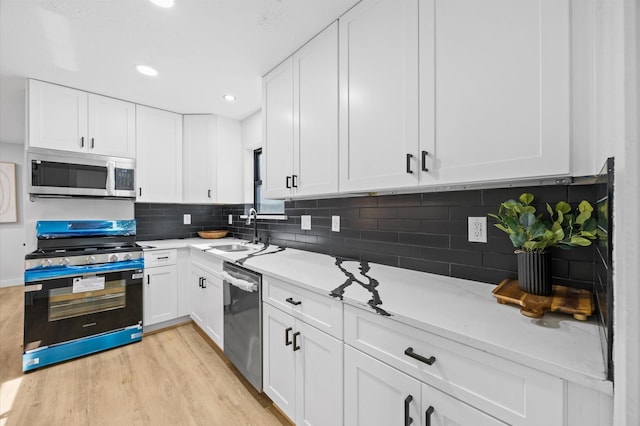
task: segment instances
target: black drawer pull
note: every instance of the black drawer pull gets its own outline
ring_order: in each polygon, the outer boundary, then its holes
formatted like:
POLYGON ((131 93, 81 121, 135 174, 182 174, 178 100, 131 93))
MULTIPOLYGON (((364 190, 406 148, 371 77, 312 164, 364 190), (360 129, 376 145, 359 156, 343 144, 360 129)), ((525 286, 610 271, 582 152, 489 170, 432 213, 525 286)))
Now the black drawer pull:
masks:
POLYGON ((301 333, 299 332, 295 332, 293 335, 293 350, 294 352, 300 349, 300 347, 298 344, 297 338, 301 333))
POLYGON ((169 256, 160 256, 162 257, 158 257, 157 260, 160 260, 169 259, 169 256))
POLYGON ((147 278, 147 283, 149 286, 150 282, 150 276, 148 273, 147 278))
POLYGON ((413 172, 411 169, 411 160, 413 157, 413 155, 411 154, 406 154, 406 173, 412 174, 413 172))
POLYGON ((297 188, 298 187, 297 184, 297 177, 299 176, 295 175, 292 175, 292 186, 293 188, 297 188))
POLYGON ((95 145, 94 140, 94 138, 91 138, 91 149, 93 149, 95 145))
POLYGON ((207 192, 207 197, 210 198, 211 198, 211 192, 210 188, 207 192))
POLYGON ((202 277, 199 277, 199 287, 202 287, 202 277))
POLYGON ((81 146, 83 149, 84 145, 84 137, 81 137, 81 146))
POLYGON ((426 172, 430 171, 429 170, 426 165, 426 161, 428 154, 428 152, 426 151, 422 151, 422 171, 426 172))
POLYGON ((202 277, 202 288, 206 288, 206 278, 204 277, 202 277))
POLYGON ((292 327, 289 327, 285 329, 285 346, 291 345, 292 343, 292 341, 290 339, 290 337, 289 333, 292 331, 292 327))
POLYGON ((433 356, 427 358, 421 355, 414 353, 412 347, 408 347, 404 352, 404 354, 408 356, 418 360, 428 365, 432 365, 436 360, 437 359, 433 356))
POLYGON ((294 301, 292 297, 290 297, 286 299, 286 303, 287 302, 295 306, 299 305, 303 302, 299 301, 294 301))
POLYGON ((286 188, 289 189, 291 188, 291 176, 286 176, 286 188))
POLYGON ((431 414, 433 413, 434 409, 434 407, 433 406, 429 406, 425 413, 426 417, 425 418, 425 426, 431 426, 431 414))
POLYGON ((412 424, 413 420, 410 416, 410 403, 411 403, 413 399, 412 395, 408 395, 405 400, 404 403, 404 426, 408 426, 412 424))

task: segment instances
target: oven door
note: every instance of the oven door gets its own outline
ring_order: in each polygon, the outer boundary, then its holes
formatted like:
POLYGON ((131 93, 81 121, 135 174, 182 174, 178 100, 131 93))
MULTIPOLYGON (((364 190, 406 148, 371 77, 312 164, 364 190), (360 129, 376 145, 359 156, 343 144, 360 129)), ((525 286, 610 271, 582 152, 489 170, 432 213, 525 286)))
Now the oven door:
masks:
POLYGON ((121 329, 142 323, 142 284, 143 270, 140 266, 142 262, 128 261, 135 264, 135 268, 119 269, 113 264, 77 267, 49 268, 25 273, 24 347, 24 352, 85 337, 121 329))

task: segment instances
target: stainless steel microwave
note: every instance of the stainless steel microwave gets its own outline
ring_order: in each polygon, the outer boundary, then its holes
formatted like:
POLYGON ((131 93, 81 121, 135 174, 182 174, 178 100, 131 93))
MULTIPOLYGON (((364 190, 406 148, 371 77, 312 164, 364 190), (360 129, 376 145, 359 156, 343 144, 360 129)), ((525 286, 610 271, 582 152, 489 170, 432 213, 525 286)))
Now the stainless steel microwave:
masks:
POLYGON ((135 159, 121 158, 81 153, 72 153, 50 150, 37 150, 33 149, 27 152, 27 163, 30 173, 28 177, 28 193, 34 196, 54 197, 59 196, 72 197, 77 196, 111 198, 124 198, 135 199, 136 195, 135 186, 135 159))

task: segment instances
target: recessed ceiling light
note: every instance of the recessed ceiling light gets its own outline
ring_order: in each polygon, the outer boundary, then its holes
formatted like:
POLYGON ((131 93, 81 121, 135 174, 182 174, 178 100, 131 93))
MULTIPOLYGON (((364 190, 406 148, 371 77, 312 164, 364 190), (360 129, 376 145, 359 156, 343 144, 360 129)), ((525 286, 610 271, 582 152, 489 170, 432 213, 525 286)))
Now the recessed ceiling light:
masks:
POLYGON ((225 94, 223 97, 223 99, 227 101, 232 102, 236 100, 236 96, 234 95, 229 94, 225 94))
POLYGON ((156 76, 158 75, 158 71, 151 67, 146 65, 136 65, 136 67, 137 71, 144 75, 149 76, 156 76))
POLYGON ((150 0, 152 3, 160 7, 167 8, 173 7, 174 5, 174 0, 150 0))

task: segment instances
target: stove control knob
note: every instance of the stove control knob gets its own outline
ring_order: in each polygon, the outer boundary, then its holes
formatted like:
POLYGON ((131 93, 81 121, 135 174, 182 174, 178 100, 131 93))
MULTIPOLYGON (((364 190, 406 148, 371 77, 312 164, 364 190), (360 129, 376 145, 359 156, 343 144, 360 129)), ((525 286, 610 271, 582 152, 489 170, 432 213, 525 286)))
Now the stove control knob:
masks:
POLYGON ((66 266, 70 264, 70 262, 69 258, 64 258, 60 260, 60 264, 64 266, 66 266))
POLYGON ((130 253, 126 253, 124 256, 124 260, 132 260, 132 254, 130 253))
POLYGON ((90 256, 86 259, 86 263, 88 264, 92 264, 96 262, 96 260, 95 256, 90 256))
POLYGON ((111 254, 109 257, 109 261, 112 262, 117 262, 118 260, 118 255, 116 254, 111 254))
POLYGON ((52 265, 52 261, 49 259, 45 259, 41 261, 41 266, 44 267, 48 267, 52 265))

